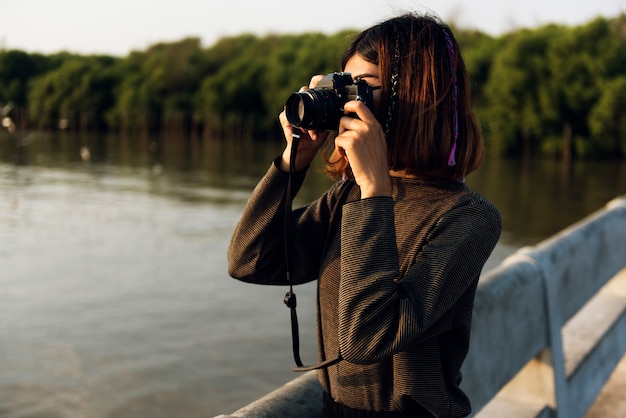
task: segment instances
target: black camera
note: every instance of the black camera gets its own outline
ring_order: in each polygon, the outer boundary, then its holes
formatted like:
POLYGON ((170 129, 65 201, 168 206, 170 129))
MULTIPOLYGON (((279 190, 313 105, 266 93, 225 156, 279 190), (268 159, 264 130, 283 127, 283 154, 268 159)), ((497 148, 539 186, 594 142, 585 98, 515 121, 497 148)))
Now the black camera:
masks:
POLYGON ((338 130, 340 117, 345 116, 343 107, 346 102, 353 100, 359 100, 363 102, 372 110, 373 98, 372 88, 362 79, 353 80, 350 73, 342 72, 336 72, 325 75, 315 88, 291 94, 286 103, 285 109, 287 119, 292 126, 308 130, 327 131, 338 130))

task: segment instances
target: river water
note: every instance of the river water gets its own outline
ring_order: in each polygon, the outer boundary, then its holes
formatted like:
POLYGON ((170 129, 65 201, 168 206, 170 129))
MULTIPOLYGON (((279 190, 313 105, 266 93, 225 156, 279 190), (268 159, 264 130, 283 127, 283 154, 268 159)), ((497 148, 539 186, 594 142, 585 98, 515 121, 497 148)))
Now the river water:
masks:
MULTIPOLYGON (((0 418, 206 417, 232 412, 293 378, 290 344, 289 312, 282 302, 285 289, 244 284, 228 278, 226 267, 226 251, 229 239, 252 188, 281 149, 279 142, 230 140, 211 141, 183 138, 160 138, 31 133, 0 136, 0 418)), ((560 162, 488 158, 481 169, 468 177, 467 184, 493 201, 502 211, 505 228, 486 270, 519 247, 536 243, 598 209, 615 196, 626 194, 626 163, 617 161, 575 163, 565 168, 560 162)), ((304 362, 315 361, 314 285, 297 288, 304 362)), ((317 197, 329 183, 321 174, 311 172, 296 205, 317 197)))

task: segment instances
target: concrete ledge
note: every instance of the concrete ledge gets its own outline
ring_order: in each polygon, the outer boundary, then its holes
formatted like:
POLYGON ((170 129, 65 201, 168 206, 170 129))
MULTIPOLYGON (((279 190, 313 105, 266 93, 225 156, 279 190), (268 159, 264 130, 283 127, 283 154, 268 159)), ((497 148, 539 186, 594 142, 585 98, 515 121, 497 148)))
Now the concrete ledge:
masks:
POLYGON ((214 418, 283 418, 287 417, 308 418, 319 418, 321 412, 322 402, 322 389, 318 381, 316 371, 312 371, 306 373, 291 381, 252 403, 236 411, 229 415, 221 415, 214 418))

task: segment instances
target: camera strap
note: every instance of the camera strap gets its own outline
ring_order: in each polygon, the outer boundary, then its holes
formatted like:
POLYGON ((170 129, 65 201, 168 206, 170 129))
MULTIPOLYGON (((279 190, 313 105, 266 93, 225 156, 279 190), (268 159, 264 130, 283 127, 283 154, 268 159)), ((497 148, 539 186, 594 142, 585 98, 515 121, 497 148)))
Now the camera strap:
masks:
POLYGON ((288 179, 284 205, 285 209, 284 216, 284 249, 286 272, 286 279, 289 285, 289 289, 284 298, 285 305, 290 309, 292 342, 292 347, 294 359, 297 367, 293 369, 296 372, 301 372, 324 368, 328 367, 341 361, 341 354, 333 359, 328 360, 309 366, 304 366, 300 358, 299 341, 299 327, 296 309, 297 305, 296 295, 293 291, 293 283, 291 279, 290 260, 290 253, 291 223, 293 195, 292 188, 292 176, 295 171, 296 156, 302 132, 299 128, 294 127, 292 134, 292 142, 290 155, 288 179))
POLYGON ((302 131, 298 128, 293 128, 289 167, 288 179, 284 205, 285 210, 284 215, 284 248, 286 272, 286 279, 289 285, 289 289, 284 298, 285 305, 290 309, 291 317, 292 348, 295 362, 298 367, 303 367, 299 352, 299 329, 296 309, 297 305, 296 295, 293 291, 293 283, 291 279, 290 264, 290 249, 291 227, 292 204, 293 200, 292 191, 292 178, 295 171, 295 161, 300 138, 302 131))

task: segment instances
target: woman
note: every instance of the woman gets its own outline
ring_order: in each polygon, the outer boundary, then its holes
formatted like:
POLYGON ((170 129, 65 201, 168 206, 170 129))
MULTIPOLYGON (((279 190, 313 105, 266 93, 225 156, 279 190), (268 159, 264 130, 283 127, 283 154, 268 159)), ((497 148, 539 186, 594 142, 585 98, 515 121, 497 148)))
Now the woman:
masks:
MULTIPOLYGON (((346 102, 334 142, 329 140, 328 172, 341 178, 319 200, 291 212, 288 238, 289 262, 285 264, 284 201, 288 182, 295 193, 303 181, 307 168, 328 137, 325 132, 305 131, 299 141, 291 181, 289 174, 293 129, 283 111, 279 117, 287 142, 283 155, 278 157, 255 189, 235 231, 229 250, 229 274, 240 280, 261 284, 295 284, 318 280, 318 340, 320 361, 338 359, 317 371, 324 392, 324 417, 462 417, 470 414, 470 402, 459 386, 461 379, 460 367, 467 353, 474 296, 480 272, 499 238, 502 223, 497 208, 465 185, 463 177, 479 167, 483 157, 482 137, 471 106, 467 74, 458 46, 449 28, 431 16, 404 15, 384 22, 360 33, 344 53, 341 69, 374 88, 373 110, 360 100, 346 102)), ((309 85, 313 88, 322 76, 315 76, 309 85)))

